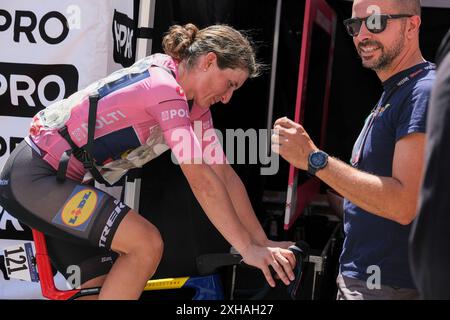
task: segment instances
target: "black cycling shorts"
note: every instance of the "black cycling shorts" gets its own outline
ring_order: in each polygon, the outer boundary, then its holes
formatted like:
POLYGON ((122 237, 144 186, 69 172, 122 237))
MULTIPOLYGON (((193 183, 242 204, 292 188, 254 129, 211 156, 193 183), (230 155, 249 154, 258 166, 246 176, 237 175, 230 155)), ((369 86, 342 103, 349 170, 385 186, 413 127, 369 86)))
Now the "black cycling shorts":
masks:
POLYGON ((25 224, 45 234, 49 255, 55 268, 64 275, 68 276, 67 269, 70 265, 78 265, 81 270, 81 283, 101 275, 108 273, 117 254, 110 250, 113 237, 120 223, 130 209, 118 200, 96 188, 70 179, 60 182, 56 180, 56 171, 45 161, 41 157, 39 151, 32 148, 27 142, 23 141, 17 146, 8 159, 0 176, 0 204, 12 215, 25 224))

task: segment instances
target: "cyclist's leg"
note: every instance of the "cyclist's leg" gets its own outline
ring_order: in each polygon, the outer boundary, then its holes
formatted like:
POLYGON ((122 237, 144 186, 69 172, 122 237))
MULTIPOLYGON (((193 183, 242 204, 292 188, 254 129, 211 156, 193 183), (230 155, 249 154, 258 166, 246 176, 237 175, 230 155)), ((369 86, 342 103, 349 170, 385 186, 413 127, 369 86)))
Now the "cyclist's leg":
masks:
POLYGON ((158 230, 149 222, 133 211, 129 211, 120 224, 112 239, 111 249, 120 255, 105 249, 76 244, 51 237, 47 237, 47 243, 49 254, 55 267, 68 278, 72 275, 69 271, 71 266, 77 266, 81 272, 80 277, 81 288, 103 287, 99 296, 87 296, 82 299, 138 299, 147 282, 154 273, 161 259, 163 247, 162 240, 158 230))
MULTIPOLYGON (((49 255, 54 266, 67 278, 74 277, 69 268, 74 266, 79 267, 81 288, 102 287, 99 299, 138 299, 148 280, 154 273, 161 259, 163 244, 158 230, 149 222, 133 211, 129 211, 119 225, 112 238, 111 251, 104 248, 98 248, 62 240, 54 237, 46 237, 49 255)), ((89 299, 95 299, 97 296, 89 296, 89 299)))
POLYGON ((159 232, 155 226, 134 211, 129 211, 120 224, 112 240, 111 249, 121 254, 113 265, 104 282, 99 297, 101 299, 138 299, 149 278, 154 274, 162 256, 163 246, 163 242, 159 232))
MULTIPOLYGON (((118 255, 115 252, 101 248, 97 248, 89 245, 81 245, 76 243, 65 241, 59 238, 46 236, 47 251, 53 265, 69 282, 69 284, 73 289, 81 287, 83 289, 101 287, 106 277, 118 255), (79 274, 75 278, 74 267, 78 268, 79 274)), ((93 300, 98 299, 98 295, 90 295, 78 298, 80 300, 93 300)))

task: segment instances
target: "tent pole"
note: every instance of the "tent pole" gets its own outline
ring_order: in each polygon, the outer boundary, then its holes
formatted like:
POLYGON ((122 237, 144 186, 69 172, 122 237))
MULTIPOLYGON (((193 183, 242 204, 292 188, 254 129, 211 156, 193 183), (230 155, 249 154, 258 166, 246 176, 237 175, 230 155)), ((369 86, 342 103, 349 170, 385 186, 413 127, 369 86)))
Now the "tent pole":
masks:
MULTIPOLYGON (((277 65, 278 54, 279 38, 280 28, 281 14, 282 0, 277 0, 275 23, 274 37, 273 44, 273 51, 272 55, 270 88, 268 112, 267 121, 267 127, 268 133, 272 129, 273 123, 273 115, 275 92, 276 79, 277 65)), ((270 156, 271 144, 271 135, 268 135, 267 148, 267 155, 270 156)))
MULTIPOLYGON (((139 212, 139 205, 141 186, 141 178, 139 177, 130 182, 126 177, 125 181, 124 192, 124 203, 135 211, 139 212)), ((138 27, 142 27, 153 28, 154 24, 154 15, 156 0, 140 0, 139 9, 139 16, 138 27)), ((137 39, 136 54, 136 60, 142 59, 150 53, 152 49, 152 39, 139 38, 137 39)))

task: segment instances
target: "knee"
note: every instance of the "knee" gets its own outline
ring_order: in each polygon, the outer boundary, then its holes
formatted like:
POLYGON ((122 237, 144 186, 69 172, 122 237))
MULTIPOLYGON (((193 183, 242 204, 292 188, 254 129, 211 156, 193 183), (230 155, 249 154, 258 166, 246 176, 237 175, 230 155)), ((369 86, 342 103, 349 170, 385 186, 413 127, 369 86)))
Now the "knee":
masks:
POLYGON ((151 223, 135 212, 130 211, 130 212, 121 223, 112 241, 111 249, 121 254, 127 255, 131 258, 135 258, 138 263, 147 264, 151 263, 151 261, 155 261, 159 262, 162 256, 163 248, 164 247, 161 235, 158 229, 151 223))
POLYGON ((160 261, 164 249, 164 245, 162 237, 158 229, 154 225, 147 221, 142 225, 143 230, 140 234, 140 238, 137 242, 133 247, 132 251, 139 254, 140 257, 146 261, 147 259, 154 262, 155 260, 160 261))
POLYGON ((161 235, 159 231, 153 224, 149 223, 148 222, 149 226, 148 227, 149 229, 147 233, 148 234, 148 238, 146 241, 148 248, 149 251, 152 252, 152 255, 157 257, 159 262, 161 258, 163 253, 164 247, 164 243, 161 235))

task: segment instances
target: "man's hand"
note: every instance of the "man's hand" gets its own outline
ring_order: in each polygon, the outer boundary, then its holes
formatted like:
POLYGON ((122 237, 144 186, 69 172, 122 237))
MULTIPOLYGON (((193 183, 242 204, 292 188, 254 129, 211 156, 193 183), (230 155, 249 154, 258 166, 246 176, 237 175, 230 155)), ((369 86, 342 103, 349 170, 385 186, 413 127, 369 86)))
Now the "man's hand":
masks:
POLYGON ((272 151, 281 155, 284 159, 297 168, 304 170, 308 170, 308 157, 310 153, 319 150, 311 139, 308 134, 302 126, 285 117, 284 117, 277 120, 274 125, 274 132, 271 139, 272 141, 272 151))

